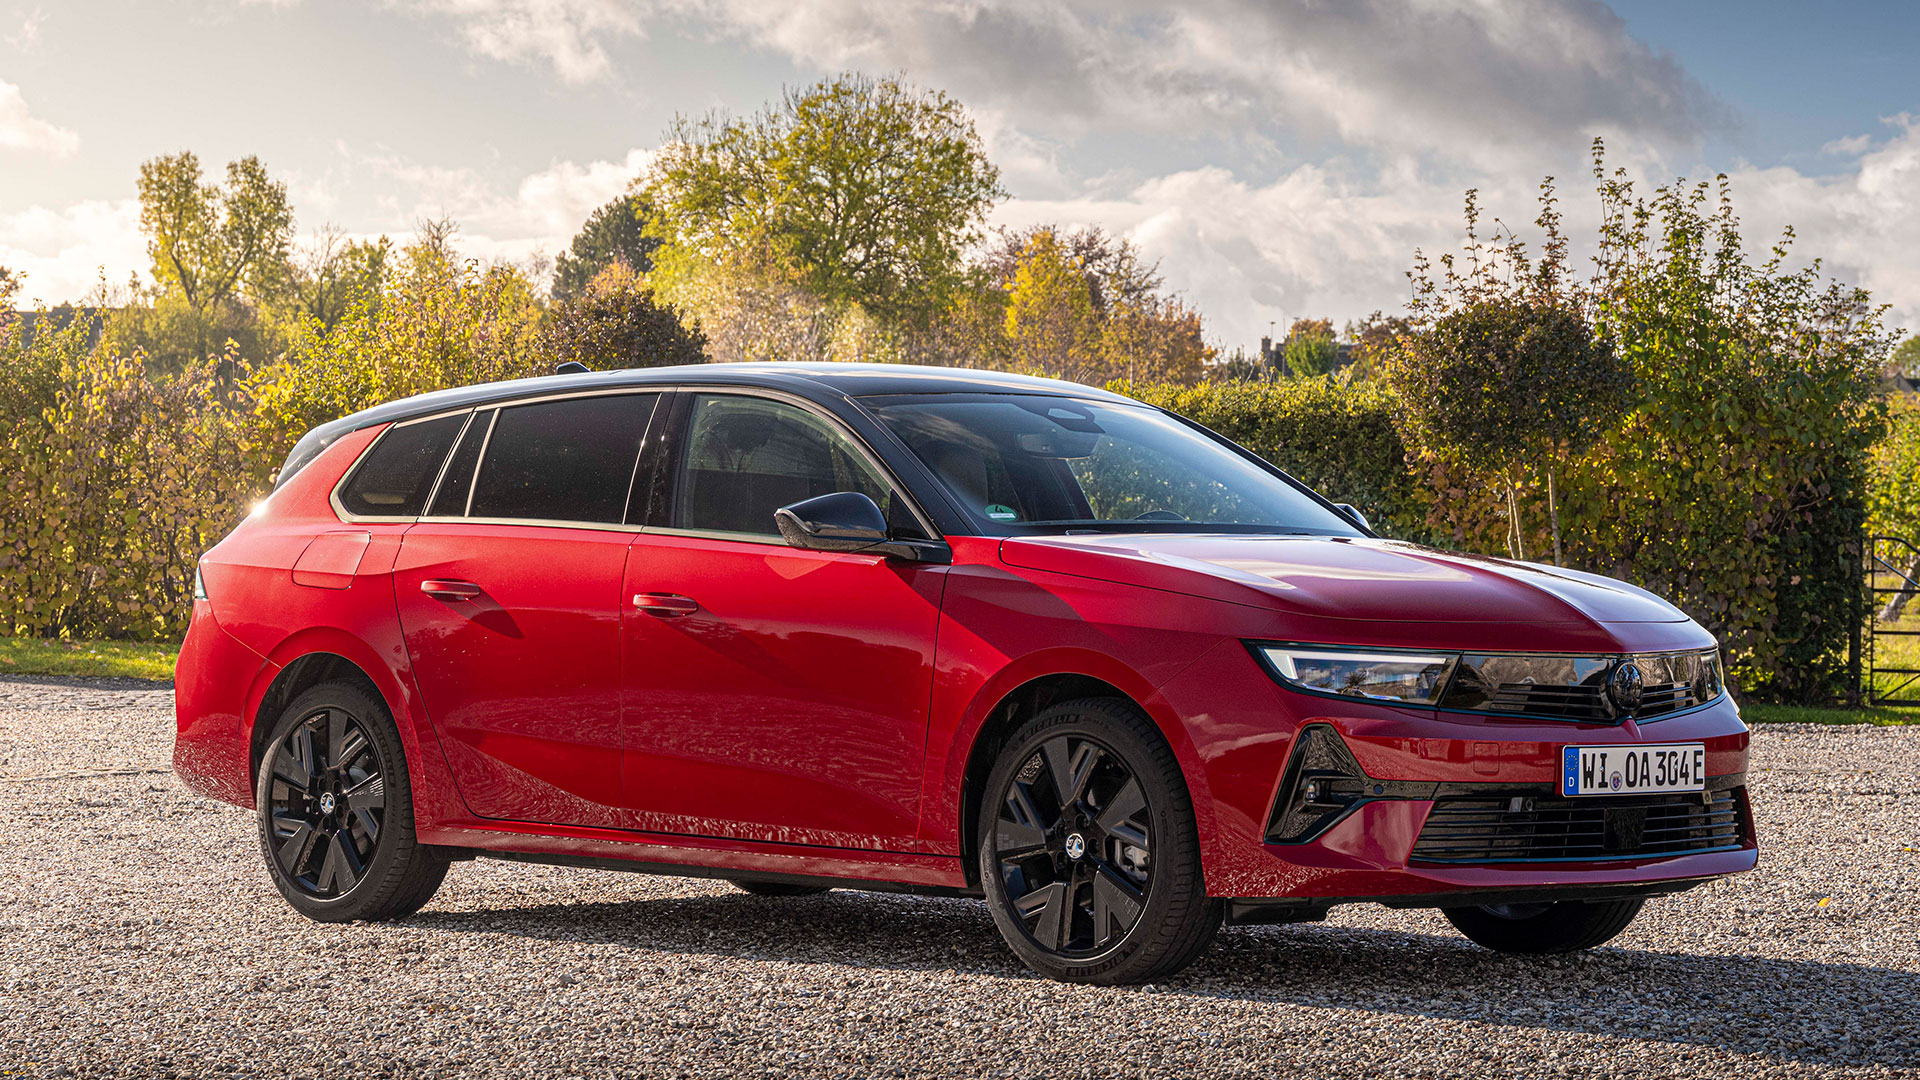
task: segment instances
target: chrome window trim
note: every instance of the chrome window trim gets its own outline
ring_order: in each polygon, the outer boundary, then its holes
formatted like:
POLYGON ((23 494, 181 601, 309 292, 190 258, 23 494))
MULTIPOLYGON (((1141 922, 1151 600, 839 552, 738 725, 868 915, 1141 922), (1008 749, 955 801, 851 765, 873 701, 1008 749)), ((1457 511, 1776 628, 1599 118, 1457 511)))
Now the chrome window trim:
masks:
MULTIPOLYGON (((474 410, 472 405, 390 423, 364 448, 329 492, 329 502, 336 515, 342 522, 378 524, 404 523, 417 521, 420 515, 358 515, 347 510, 340 496, 374 451, 392 431, 417 424, 429 422, 463 414, 471 414, 474 410)), ((460 436, 458 432, 440 466, 440 474, 444 473, 454 451, 458 446, 460 436)), ((436 493, 440 480, 437 476, 433 491, 429 493, 426 507, 431 507, 432 494, 436 493)))

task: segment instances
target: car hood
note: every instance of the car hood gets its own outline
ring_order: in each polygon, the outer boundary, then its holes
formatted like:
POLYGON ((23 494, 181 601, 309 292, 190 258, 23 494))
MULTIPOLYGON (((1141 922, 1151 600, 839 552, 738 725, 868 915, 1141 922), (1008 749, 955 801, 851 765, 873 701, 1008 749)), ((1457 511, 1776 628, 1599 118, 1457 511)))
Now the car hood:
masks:
POLYGON ((1672 605, 1640 588, 1609 578, 1537 564, 1441 551, 1407 543, 1380 539, 1294 536, 1104 534, 1008 539, 1001 543, 1001 559, 1009 566, 1092 578, 1247 604, 1319 619, 1404 623, 1569 625, 1688 624, 1688 617, 1672 605))

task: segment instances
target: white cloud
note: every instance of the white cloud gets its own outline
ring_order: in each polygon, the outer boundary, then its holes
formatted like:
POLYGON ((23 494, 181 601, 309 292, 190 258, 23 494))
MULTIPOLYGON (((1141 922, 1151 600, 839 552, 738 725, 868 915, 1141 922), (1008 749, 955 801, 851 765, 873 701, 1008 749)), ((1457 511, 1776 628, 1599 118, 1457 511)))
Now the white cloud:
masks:
POLYGON ((957 93, 972 106, 1006 110, 1026 130, 1072 134, 1094 128, 1324 137, 1355 146, 1485 163, 1539 160, 1539 148, 1574 132, 1601 133, 1665 147, 1693 146, 1704 132, 1727 122, 1727 111, 1671 58, 1648 49, 1603 5, 1582 0, 1361 0, 1332 4, 1300 0, 1192 0, 1175 8, 1143 0, 942 0, 910 4, 895 0, 657 0, 818 69, 900 70, 957 93))
POLYGON ((38 46, 40 26, 46 17, 44 10, 36 7, 21 19, 19 27, 15 32, 5 35, 5 42, 19 52, 28 52, 38 46))
POLYGON ((612 67, 599 39, 603 36, 617 37, 638 35, 641 29, 636 6, 628 0, 416 0, 401 5, 455 19, 470 51, 482 56, 511 63, 545 64, 567 84, 584 84, 607 77, 612 67))
POLYGON ((1745 240, 1755 249, 1769 244, 1790 224, 1797 234, 1792 250, 1803 258, 1822 257, 1824 272, 1869 289, 1876 301, 1891 304, 1891 325, 1920 331, 1920 116, 1904 114, 1886 119, 1890 133, 1882 140, 1863 135, 1830 143, 1830 151, 1853 159, 1846 167, 1829 174, 1809 175, 1789 167, 1746 168, 1730 171, 1736 209, 1741 213, 1745 240))
POLYGON ((0 80, 0 150, 42 154, 56 158, 65 158, 77 151, 80 141, 77 134, 32 116, 19 86, 0 80))
POLYGON ((115 287, 125 283, 130 275, 144 270, 149 265, 144 240, 139 231, 139 206, 132 198, 116 201, 88 201, 57 209, 35 206, 13 213, 0 213, 0 265, 24 273, 23 303, 80 301, 104 278, 115 287))

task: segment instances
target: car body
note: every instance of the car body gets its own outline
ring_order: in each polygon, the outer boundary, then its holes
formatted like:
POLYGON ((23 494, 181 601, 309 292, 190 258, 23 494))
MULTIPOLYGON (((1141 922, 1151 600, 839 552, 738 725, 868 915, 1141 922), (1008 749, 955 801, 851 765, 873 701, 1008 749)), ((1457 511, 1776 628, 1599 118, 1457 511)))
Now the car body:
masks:
POLYGON ((1744 788, 1749 733, 1720 681, 1714 638, 1664 600, 1605 577, 1385 540, 1259 458, 1172 414, 1086 386, 994 373, 877 365, 740 364, 574 374, 463 388, 386 404, 313 430, 292 452, 275 491, 199 561, 202 586, 178 665, 176 771, 198 793, 255 807, 273 720, 308 687, 348 679, 389 710, 401 744, 417 841, 455 858, 486 855, 784 884, 980 895, 983 792, 1011 733, 1051 704, 1097 698, 1123 703, 1165 744, 1189 800, 1205 897, 1229 923, 1313 919, 1340 901, 1448 907, 1648 897, 1754 867, 1758 855, 1744 788), (1009 468, 1034 469, 1025 491, 1069 475, 1085 429, 1133 424, 1143 439, 1200 439, 1230 455, 1215 466, 1312 520, 1286 532, 1188 524, 1151 508, 1137 525, 1033 526, 992 494, 970 455, 922 436, 966 429, 976 416, 1067 426, 1001 436, 1009 468), (1570 747, 1684 747, 1704 791, 1660 797, 1561 795, 1570 747), (810 550, 789 508, 826 494, 763 463, 782 455, 862 484, 887 518, 886 536, 810 550), (1324 678, 1372 679, 1403 655, 1425 672, 1407 699, 1336 687, 1324 678))

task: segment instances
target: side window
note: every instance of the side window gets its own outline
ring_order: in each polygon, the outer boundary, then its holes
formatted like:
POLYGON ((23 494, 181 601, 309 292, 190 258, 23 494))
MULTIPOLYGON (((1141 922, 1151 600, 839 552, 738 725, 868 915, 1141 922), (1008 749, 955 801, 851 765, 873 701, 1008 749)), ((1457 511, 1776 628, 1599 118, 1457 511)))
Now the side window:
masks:
POLYGON ((356 469, 340 495, 341 504, 349 513, 360 516, 411 517, 420 514, 450 448, 468 418, 465 413, 390 427, 356 469))
POLYGON ((657 394, 578 397, 499 409, 472 492, 470 515, 474 517, 612 523, 622 523, 635 465, 657 394))
POLYGON ((426 513, 430 517, 459 517, 465 514, 480 453, 491 427, 495 413, 490 409, 476 412, 450 458, 439 486, 426 513))
POLYGON ((773 515, 778 508, 812 497, 843 491, 867 493, 904 535, 919 535, 911 514, 845 435, 826 420, 793 405, 757 397, 729 395, 699 395, 693 401, 674 485, 673 526, 684 529, 778 537, 773 515))

